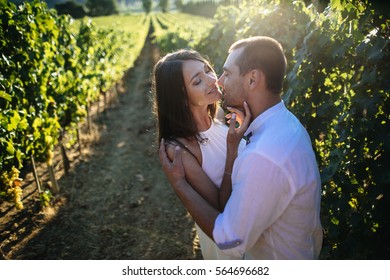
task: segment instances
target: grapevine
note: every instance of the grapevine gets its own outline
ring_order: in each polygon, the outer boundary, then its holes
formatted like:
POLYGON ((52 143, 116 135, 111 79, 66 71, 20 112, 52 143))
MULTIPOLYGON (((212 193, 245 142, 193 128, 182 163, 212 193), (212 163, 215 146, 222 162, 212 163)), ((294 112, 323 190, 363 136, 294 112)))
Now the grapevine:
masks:
POLYGON ((0 189, 0 198, 4 198, 13 202, 16 208, 20 210, 23 209, 21 184, 22 180, 19 176, 20 172, 17 168, 14 167, 13 166, 9 172, 5 171, 1 174, 0 179, 1 188, 0 189))
MULTIPOLYGON (((88 106, 99 99, 100 95, 110 91, 127 70, 133 66, 143 46, 149 28, 147 16, 138 16, 131 19, 136 32, 106 28, 98 28, 89 18, 76 22, 69 16, 57 15, 55 10, 48 9, 46 3, 36 0, 30 3, 26 2, 18 6, 9 2, 0 2, 0 39, 1 43, 0 48, 0 156, 0 171, 7 177, 14 168, 21 170, 31 164, 32 156, 39 162, 46 163, 50 169, 53 163, 54 147, 59 143, 63 144, 63 136, 67 131, 69 135, 78 135, 74 131, 87 115, 88 106)), ((9 198, 19 209, 22 190, 19 181, 15 181, 11 196, 2 184, 0 190, 4 199, 9 198)))

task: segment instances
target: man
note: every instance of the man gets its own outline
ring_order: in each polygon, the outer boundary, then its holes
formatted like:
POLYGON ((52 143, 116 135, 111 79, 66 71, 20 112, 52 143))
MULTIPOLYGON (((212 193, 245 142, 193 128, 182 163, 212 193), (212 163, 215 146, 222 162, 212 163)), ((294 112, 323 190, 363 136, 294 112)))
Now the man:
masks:
POLYGON ((247 259, 318 259, 322 243, 322 227, 320 221, 320 177, 310 139, 305 129, 294 115, 287 110, 281 98, 282 85, 286 70, 286 60, 281 45, 273 38, 258 36, 236 42, 231 47, 224 66, 224 71, 218 82, 223 88, 225 106, 241 107, 245 100, 252 114, 252 121, 246 132, 248 143, 244 151, 239 154, 234 163, 232 175, 232 192, 222 214, 212 207, 192 189, 185 179, 181 164, 181 151, 177 147, 172 163, 167 157, 164 147, 160 147, 160 160, 166 174, 176 193, 199 226, 203 229, 226 254, 247 259))

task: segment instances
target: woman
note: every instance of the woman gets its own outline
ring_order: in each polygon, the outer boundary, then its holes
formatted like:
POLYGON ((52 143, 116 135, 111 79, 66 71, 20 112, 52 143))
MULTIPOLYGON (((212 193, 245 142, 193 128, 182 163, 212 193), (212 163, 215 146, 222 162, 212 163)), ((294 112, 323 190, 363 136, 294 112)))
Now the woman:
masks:
MULTIPOLYGON (((228 128, 224 123, 223 110, 217 105, 222 96, 217 83, 217 77, 209 62, 197 52, 192 50, 179 50, 179 51, 168 54, 157 62, 154 68, 153 76, 154 111, 158 121, 158 140, 165 139, 167 146, 167 152, 172 161, 175 146, 179 145, 184 149, 183 162, 186 177, 188 181, 200 195, 217 209, 223 209, 231 192, 231 186, 230 177, 234 160, 237 155, 239 143, 241 148, 245 145, 241 139, 242 133, 240 138, 231 136, 229 143, 235 143, 227 147, 227 136, 228 128), (216 118, 217 114, 222 117, 216 118)), ((204 259, 227 259, 232 258, 222 253, 211 239, 196 225, 202 252, 204 259)), ((236 114, 241 112, 232 109, 236 114)))

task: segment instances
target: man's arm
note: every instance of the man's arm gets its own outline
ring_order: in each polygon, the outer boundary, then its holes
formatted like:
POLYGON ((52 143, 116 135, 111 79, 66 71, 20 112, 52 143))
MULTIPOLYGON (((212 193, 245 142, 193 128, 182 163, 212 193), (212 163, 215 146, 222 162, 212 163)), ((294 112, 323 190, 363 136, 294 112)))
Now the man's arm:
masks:
POLYGON ((182 202, 184 206, 191 215, 195 221, 210 238, 213 239, 213 234, 214 224, 219 212, 213 207, 192 188, 185 179, 185 174, 182 159, 182 150, 177 146, 175 150, 173 161, 171 162, 167 156, 164 139, 161 140, 159 151, 160 162, 166 175, 176 194, 182 202))

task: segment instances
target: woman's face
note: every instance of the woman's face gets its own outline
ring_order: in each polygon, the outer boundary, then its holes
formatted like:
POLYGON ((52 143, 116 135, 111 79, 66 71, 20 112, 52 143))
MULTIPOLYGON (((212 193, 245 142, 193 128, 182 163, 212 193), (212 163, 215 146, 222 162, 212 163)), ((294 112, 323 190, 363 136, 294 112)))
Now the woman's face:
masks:
POLYGON ((218 87, 216 82, 217 78, 214 72, 204 63, 200 61, 196 60, 187 60, 183 62, 183 73, 185 86, 188 96, 189 102, 191 106, 206 106, 214 103, 221 99, 222 94, 218 87))

